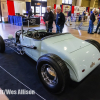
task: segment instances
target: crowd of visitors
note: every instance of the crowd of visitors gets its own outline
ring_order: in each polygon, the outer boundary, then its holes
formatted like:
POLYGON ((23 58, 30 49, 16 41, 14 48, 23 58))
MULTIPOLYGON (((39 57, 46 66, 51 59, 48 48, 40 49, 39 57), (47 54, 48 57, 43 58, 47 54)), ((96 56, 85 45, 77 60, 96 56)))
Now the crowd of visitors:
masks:
MULTIPOLYGON (((45 23, 46 28, 48 32, 52 32, 53 24, 53 20, 55 22, 56 26, 56 33, 62 33, 63 27, 64 29, 64 24, 66 24, 68 26, 72 25, 71 22, 71 11, 68 12, 67 20, 65 20, 65 16, 64 15, 61 11, 61 8, 59 7, 58 6, 55 13, 55 9, 52 13, 51 8, 49 5, 47 8, 47 12, 45 13, 43 18, 45 23)), ((100 26, 100 14, 98 10, 99 9, 94 8, 94 9, 89 12, 91 13, 88 13, 88 10, 84 11, 81 16, 80 14, 79 17, 80 22, 81 20, 84 21, 88 21, 88 18, 90 20, 89 23, 88 33, 91 34, 92 34, 97 33, 100 26), (94 33, 93 33, 94 23, 96 19, 96 16, 99 16, 97 17, 98 21, 97 27, 94 33), (90 19, 89 17, 90 15, 90 19)), ((100 33, 100 32, 98 33, 99 35, 100 33)))
POLYGON ((65 17, 63 13, 61 12, 61 8, 59 7, 57 7, 57 16, 55 12, 54 11, 54 15, 52 11, 51 12, 51 7, 48 6, 47 8, 47 12, 45 14, 43 18, 46 26, 47 32, 52 32, 53 25, 53 21, 55 21, 56 27, 56 32, 58 33, 62 33, 62 32, 64 25, 65 21, 65 17))
MULTIPOLYGON (((98 29, 100 25, 99 21, 100 23, 100 15, 98 9, 94 8, 92 12, 91 13, 90 17, 89 26, 88 33, 91 34, 92 34, 97 33, 98 29), (98 21, 98 24, 95 32, 93 33, 94 23, 96 19, 96 14, 98 16, 99 13, 99 17, 97 17, 98 21)), ((100 34, 100 32, 98 33, 99 34, 100 34)))

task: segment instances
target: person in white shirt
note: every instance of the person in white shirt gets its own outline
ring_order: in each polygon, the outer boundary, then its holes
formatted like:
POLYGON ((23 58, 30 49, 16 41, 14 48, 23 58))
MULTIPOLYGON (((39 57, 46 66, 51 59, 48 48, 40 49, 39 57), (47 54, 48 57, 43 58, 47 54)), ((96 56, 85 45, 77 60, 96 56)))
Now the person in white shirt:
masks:
POLYGON ((64 23, 68 26, 72 25, 71 22, 71 11, 68 12, 68 17, 66 23, 64 23))
POLYGON ((89 14, 87 9, 85 17, 86 22, 88 19, 88 14, 89 14))

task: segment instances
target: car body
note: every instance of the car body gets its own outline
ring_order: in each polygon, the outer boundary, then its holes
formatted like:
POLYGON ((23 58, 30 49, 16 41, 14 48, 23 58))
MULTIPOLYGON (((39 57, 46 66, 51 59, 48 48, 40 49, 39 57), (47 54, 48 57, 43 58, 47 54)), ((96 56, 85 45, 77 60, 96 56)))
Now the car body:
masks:
POLYGON ((83 40, 77 38, 71 34, 69 33, 64 33, 62 34, 58 34, 45 37, 44 37, 41 39, 36 39, 30 38, 25 35, 20 35, 20 41, 21 45, 29 46, 33 46, 33 45, 37 47, 37 49, 36 50, 24 47, 24 50, 26 54, 36 61, 38 61, 39 57, 40 57, 45 54, 50 53, 56 54, 57 55, 65 62, 68 67, 70 74, 71 79, 77 82, 79 82, 84 78, 94 69, 100 64, 100 61, 98 59, 100 58, 100 54, 97 48, 91 44, 83 40), (94 63, 95 63, 92 68, 91 65, 94 63))
MULTIPOLYGON (((37 62, 37 70, 39 70, 38 73, 41 73, 41 75, 39 75, 42 82, 46 86, 47 89, 50 90, 51 92, 58 93, 58 92, 62 92, 64 89, 67 76, 66 73, 68 73, 67 71, 67 67, 69 72, 70 77, 72 80, 76 82, 79 82, 84 79, 91 72, 100 64, 100 44, 94 40, 87 40, 87 41, 81 40, 82 39, 76 38, 76 37, 69 33, 50 33, 45 31, 45 30, 34 30, 34 29, 30 29, 26 31, 25 30, 20 30, 15 33, 15 41, 14 43, 18 50, 18 47, 21 47, 21 49, 20 50, 26 53, 27 55, 37 62), (48 77, 47 78, 50 76, 50 79, 47 80, 47 84, 44 83, 45 80, 46 80, 46 78, 44 78, 44 76, 46 77, 48 75, 48 77), (56 79, 56 82, 54 83, 55 80, 54 79, 57 78, 57 75, 58 75, 58 79, 56 79), (41 78, 42 74, 44 79, 41 78), (49 67, 43 67, 44 65, 49 67), (53 76, 53 79, 51 80, 52 77, 51 76, 53 76), (46 76, 45 75, 43 75, 45 72, 46 76), (59 74, 61 74, 61 78, 59 74), (60 87, 61 85, 62 84, 62 87, 60 87), (38 68, 41 67, 41 69, 38 68), (43 72, 43 70, 46 70, 43 72), (48 75, 48 73, 50 74, 48 75), (63 77, 65 78, 63 79, 63 77), (58 90, 58 88, 60 89, 58 90), (56 83, 56 85, 55 84, 56 83)), ((9 44, 8 46, 11 46, 12 45, 12 43, 9 44)), ((6 41, 6 43, 9 43, 6 41)))

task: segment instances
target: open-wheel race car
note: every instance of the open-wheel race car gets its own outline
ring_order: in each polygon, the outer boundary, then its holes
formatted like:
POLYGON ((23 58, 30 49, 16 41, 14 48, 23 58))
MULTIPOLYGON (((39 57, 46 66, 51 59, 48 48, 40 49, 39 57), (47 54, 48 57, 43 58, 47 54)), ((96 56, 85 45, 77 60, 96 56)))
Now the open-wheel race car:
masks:
POLYGON ((74 82, 79 82, 82 80, 92 71, 100 64, 100 45, 97 41, 93 40, 87 40, 85 41, 77 38, 72 35, 73 34, 67 33, 63 33, 59 34, 55 33, 50 33, 44 30, 41 30, 29 29, 27 30, 20 30, 15 33, 15 38, 13 38, 5 40, 0 36, 0 51, 2 54, 5 50, 5 46, 8 46, 19 54, 23 55, 24 53, 28 55, 30 57, 37 62, 37 64, 36 68, 40 79, 46 89, 55 94, 57 94, 63 92, 66 86, 67 81, 70 75, 71 80, 76 81, 74 82))

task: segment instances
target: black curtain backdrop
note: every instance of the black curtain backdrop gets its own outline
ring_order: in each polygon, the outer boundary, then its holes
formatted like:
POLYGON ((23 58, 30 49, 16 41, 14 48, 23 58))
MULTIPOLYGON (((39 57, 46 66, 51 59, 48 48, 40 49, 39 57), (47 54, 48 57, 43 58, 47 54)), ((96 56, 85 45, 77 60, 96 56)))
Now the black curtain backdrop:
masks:
POLYGON ((47 2, 39 1, 38 0, 36 1, 32 0, 31 2, 31 6, 36 6, 36 3, 41 3, 42 8, 43 7, 47 7, 47 2))
MULTIPOLYGON (((31 1, 31 6, 34 6, 34 15, 38 14, 36 13, 36 8, 37 6, 40 6, 40 5, 37 5, 37 3, 41 3, 41 5, 42 7, 47 7, 47 2, 44 2, 45 1, 33 0, 31 1)), ((42 12, 42 9, 41 9, 41 12, 42 12)), ((42 13, 42 14, 44 14, 42 13)))

